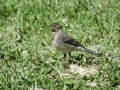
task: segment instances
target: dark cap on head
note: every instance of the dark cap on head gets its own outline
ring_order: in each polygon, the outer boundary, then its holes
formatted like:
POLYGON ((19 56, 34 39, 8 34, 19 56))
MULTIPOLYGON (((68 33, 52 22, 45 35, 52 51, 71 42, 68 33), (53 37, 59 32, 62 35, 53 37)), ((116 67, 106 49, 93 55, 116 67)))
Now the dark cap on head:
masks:
POLYGON ((62 26, 61 25, 57 23, 52 23, 54 24, 50 24, 50 26, 52 30, 52 32, 56 32, 60 30, 61 28, 62 30, 62 26))

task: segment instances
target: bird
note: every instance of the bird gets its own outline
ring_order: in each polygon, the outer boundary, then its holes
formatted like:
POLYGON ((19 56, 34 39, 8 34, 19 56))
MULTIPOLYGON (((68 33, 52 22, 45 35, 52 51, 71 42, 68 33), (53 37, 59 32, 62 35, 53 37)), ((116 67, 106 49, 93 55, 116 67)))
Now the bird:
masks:
POLYGON ((52 46, 58 50, 58 51, 62 51, 64 53, 64 57, 66 57, 68 53, 70 56, 72 51, 77 51, 86 52, 96 56, 100 56, 100 53, 97 53, 94 51, 84 47, 82 44, 71 36, 67 34, 67 33, 62 31, 62 27, 63 29, 62 25, 61 25, 58 23, 53 23, 49 25, 51 29, 52 33, 52 46))

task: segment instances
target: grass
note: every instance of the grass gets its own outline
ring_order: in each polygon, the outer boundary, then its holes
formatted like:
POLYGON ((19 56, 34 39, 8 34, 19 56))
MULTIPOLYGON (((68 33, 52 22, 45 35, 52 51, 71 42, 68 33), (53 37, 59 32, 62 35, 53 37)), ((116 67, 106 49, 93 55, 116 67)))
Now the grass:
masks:
POLYGON ((59 59, 63 54, 51 48, 51 32, 48 25, 55 22, 58 22, 64 26, 64 31, 70 34, 85 46, 96 50, 97 49, 104 54, 115 56, 119 56, 120 54, 120 1, 118 0, 1 0, 0 3, 0 90, 30 90, 30 88, 41 88, 44 90, 117 90, 120 83, 120 66, 119 64, 120 62, 118 58, 116 58, 110 61, 103 57, 98 58, 88 54, 79 52, 73 52, 72 54, 76 65, 88 67, 87 66, 97 65, 99 67, 99 71, 95 75, 88 77, 81 77, 79 73, 74 74, 72 73, 66 77, 61 73, 67 72, 63 65, 62 61, 59 59), (88 82, 96 82, 97 86, 93 87, 87 85, 88 82))

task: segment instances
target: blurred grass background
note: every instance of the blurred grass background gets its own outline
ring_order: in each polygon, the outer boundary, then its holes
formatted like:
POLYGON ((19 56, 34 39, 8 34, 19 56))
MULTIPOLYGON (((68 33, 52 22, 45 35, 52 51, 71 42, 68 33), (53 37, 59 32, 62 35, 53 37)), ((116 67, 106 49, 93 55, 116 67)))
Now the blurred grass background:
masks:
POLYGON ((76 75, 61 78, 59 72, 64 72, 64 68, 62 62, 59 58, 62 54, 56 51, 51 48, 51 32, 48 25, 52 23, 57 22, 64 26, 64 31, 70 34, 79 41, 86 47, 95 47, 99 47, 101 52, 105 54, 109 54, 115 56, 120 55, 120 0, 0 0, 0 70, 0 90, 27 90, 31 87, 37 87, 42 88, 45 90, 108 90, 117 90, 117 87, 120 83, 120 67, 119 63, 120 63, 119 59, 114 60, 109 62, 104 58, 96 58, 93 60, 89 59, 94 56, 85 54, 80 60, 79 56, 82 54, 78 52, 72 52, 73 56, 80 64, 86 66, 90 64, 94 64, 99 65, 100 69, 98 74, 89 78, 85 77, 80 77, 80 75, 74 76, 76 75), (97 87, 90 87, 85 84, 89 81, 97 81, 97 87))

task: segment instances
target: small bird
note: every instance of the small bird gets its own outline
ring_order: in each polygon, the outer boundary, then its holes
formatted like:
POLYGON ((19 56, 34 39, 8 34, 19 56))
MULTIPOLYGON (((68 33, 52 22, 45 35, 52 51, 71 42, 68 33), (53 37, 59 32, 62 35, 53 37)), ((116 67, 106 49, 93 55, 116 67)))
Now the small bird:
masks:
POLYGON ((62 31, 62 26, 61 25, 57 23, 54 23, 50 25, 52 32, 52 46, 58 50, 63 52, 65 57, 67 53, 70 54, 71 54, 72 51, 78 51, 87 52, 91 54, 97 56, 101 56, 99 55, 101 54, 97 53, 96 52, 86 48, 82 45, 76 40, 69 35, 62 31))

